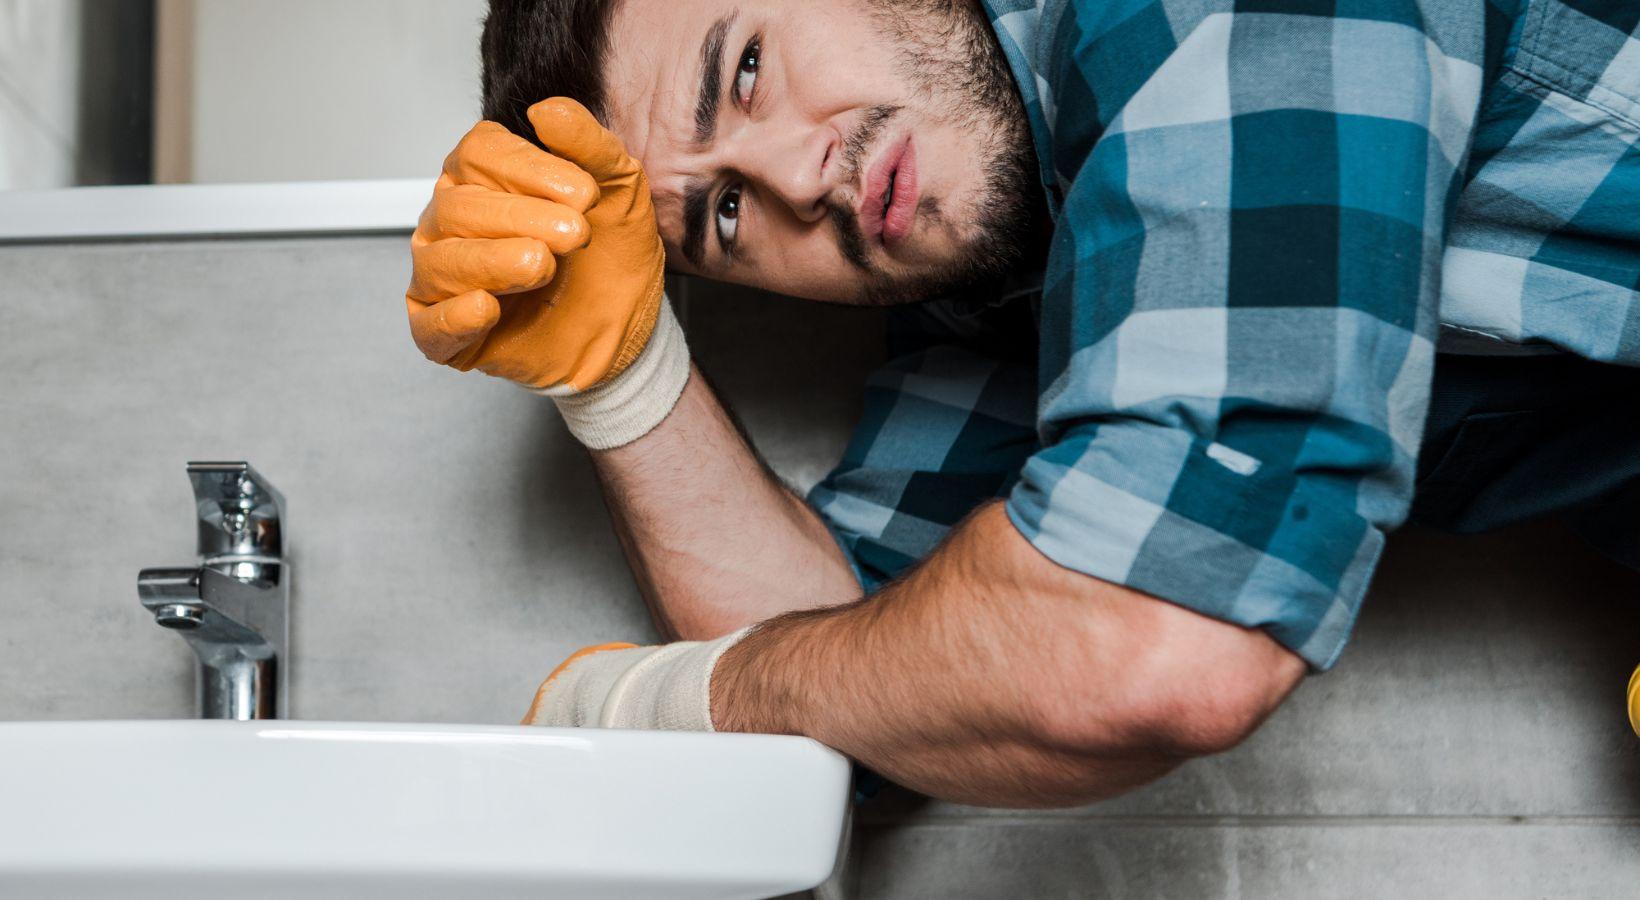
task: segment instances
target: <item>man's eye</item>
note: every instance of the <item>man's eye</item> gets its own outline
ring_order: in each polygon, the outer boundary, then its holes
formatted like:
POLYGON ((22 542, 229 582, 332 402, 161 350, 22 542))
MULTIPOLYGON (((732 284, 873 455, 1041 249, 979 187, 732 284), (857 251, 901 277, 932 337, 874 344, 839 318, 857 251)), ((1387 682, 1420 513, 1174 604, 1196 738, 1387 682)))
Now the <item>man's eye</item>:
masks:
POLYGON ((744 107, 750 106, 760 65, 761 48, 759 40, 753 39, 746 47, 739 62, 736 73, 734 88, 737 101, 744 107))
POLYGON ((723 192, 719 199, 716 214, 716 222, 720 240, 725 247, 732 247, 735 239, 740 211, 741 188, 735 187, 723 192))

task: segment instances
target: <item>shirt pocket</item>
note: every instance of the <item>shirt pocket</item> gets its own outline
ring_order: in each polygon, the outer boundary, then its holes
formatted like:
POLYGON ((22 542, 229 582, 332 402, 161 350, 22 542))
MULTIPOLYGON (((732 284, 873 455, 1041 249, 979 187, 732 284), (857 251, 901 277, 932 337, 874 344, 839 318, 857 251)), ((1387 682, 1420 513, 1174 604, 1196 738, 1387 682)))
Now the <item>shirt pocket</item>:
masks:
POLYGON ((1608 3, 1603 10, 1592 4, 1590 13, 1573 8, 1561 0, 1531 0, 1523 27, 1519 47, 1509 68, 1520 76, 1617 119, 1633 129, 1640 129, 1640 44, 1629 36, 1636 26, 1630 4, 1608 3))

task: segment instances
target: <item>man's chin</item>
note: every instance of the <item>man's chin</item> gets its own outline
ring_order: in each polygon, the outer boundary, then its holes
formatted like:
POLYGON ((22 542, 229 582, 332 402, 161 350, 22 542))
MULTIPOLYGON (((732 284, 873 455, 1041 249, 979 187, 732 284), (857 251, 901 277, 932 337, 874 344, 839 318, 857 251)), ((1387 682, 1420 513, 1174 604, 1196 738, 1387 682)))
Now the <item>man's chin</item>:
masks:
POLYGON ((986 284, 993 283, 1020 265, 1022 253, 988 252, 972 252, 944 263, 924 267, 919 274, 884 279, 862 285, 855 302, 862 305, 884 306, 920 303, 960 294, 986 284))

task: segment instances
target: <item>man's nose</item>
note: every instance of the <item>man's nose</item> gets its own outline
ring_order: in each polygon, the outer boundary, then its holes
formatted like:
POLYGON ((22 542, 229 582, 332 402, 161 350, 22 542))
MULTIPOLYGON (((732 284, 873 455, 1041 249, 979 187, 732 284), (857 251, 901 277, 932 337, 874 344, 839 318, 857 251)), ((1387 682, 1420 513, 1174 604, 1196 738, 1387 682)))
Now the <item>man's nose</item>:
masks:
POLYGON ((741 171, 765 191, 786 205, 798 220, 812 224, 827 217, 826 199, 838 188, 838 137, 833 129, 814 127, 796 129, 789 123, 768 122, 760 128, 747 129, 743 137, 741 171))

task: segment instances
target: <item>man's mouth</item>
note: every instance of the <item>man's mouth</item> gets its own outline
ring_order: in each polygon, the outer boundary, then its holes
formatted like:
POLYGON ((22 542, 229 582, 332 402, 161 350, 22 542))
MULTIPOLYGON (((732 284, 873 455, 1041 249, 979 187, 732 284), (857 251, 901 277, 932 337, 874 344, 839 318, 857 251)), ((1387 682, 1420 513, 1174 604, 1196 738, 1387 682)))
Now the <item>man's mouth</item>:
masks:
POLYGON ((910 135, 883 150, 880 160, 871 168, 866 182, 858 217, 870 239, 878 240, 891 250, 910 234, 916 216, 918 196, 916 158, 910 135))

